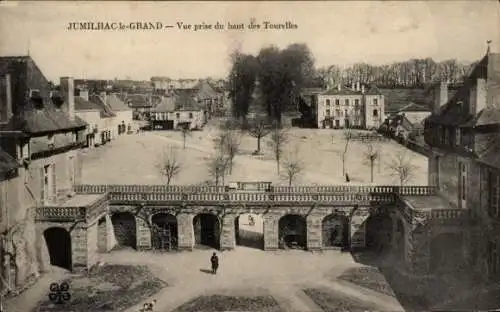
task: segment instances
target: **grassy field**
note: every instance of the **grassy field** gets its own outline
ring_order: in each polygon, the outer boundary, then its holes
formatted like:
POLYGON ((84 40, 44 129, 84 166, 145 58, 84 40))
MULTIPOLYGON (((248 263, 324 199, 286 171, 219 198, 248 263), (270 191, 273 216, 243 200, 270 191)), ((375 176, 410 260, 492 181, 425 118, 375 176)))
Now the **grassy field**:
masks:
MULTIPOLYGON (((183 148, 183 140, 181 134, 175 131, 159 131, 123 136, 107 145, 84 153, 83 183, 104 184, 161 184, 165 183, 158 171, 157 166, 167 151, 174 148, 182 166, 180 174, 174 179, 173 184, 195 184, 212 181, 207 164, 213 152, 213 141, 217 134, 217 129, 213 126, 208 126, 202 131, 193 132, 186 138, 186 148, 183 148)), ((342 156, 345 146, 342 130, 322 129, 305 129, 293 128, 288 131, 288 141, 284 148, 284 158, 296 151, 303 168, 294 184, 298 185, 323 184, 346 184, 345 179, 342 173, 342 156)), ((232 172, 226 177, 224 181, 267 181, 282 185, 287 183, 283 170, 278 175, 276 163, 271 150, 268 146, 269 136, 262 140, 262 155, 251 155, 256 149, 256 139, 247 135, 242 135, 239 153, 235 158, 232 172)), ((374 185, 399 185, 399 179, 390 168, 395 156, 403 151, 413 165, 412 175, 407 184, 420 185, 427 185, 427 158, 411 151, 393 141, 384 141, 377 146, 380 156, 373 164, 374 185)), ((352 140, 348 145, 345 167, 352 184, 372 184, 370 175, 371 167, 367 155, 367 144, 352 140)))
POLYGON ((212 295, 210 296, 201 296, 190 301, 184 304, 171 312, 201 312, 235 311, 276 312, 284 312, 277 302, 273 297, 269 296, 244 297, 239 296, 212 295))
POLYGON ((48 300, 41 302, 37 311, 85 312, 92 311, 120 311, 139 302, 153 295, 163 288, 167 286, 165 282, 153 275, 146 266, 106 265, 95 270, 88 276, 78 275, 71 279, 66 281, 70 286, 69 292, 71 296, 71 300, 60 304, 55 304, 48 300))
POLYGON ((303 290, 317 305, 321 307, 323 311, 328 312, 343 312, 347 311, 352 312, 359 312, 372 311, 374 307, 369 304, 364 303, 355 299, 341 295, 325 289, 315 288, 308 288, 303 290))

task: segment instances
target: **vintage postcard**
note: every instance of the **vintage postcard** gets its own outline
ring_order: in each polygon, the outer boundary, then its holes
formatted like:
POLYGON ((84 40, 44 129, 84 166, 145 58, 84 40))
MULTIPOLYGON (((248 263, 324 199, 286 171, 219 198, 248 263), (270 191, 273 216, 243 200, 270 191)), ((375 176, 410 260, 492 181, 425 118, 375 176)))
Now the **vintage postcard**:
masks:
POLYGON ((500 5, 498 1, 274 1, 270 2, 192 1, 147 2, 117 1, 0 1, 0 312, 64 312, 137 311, 172 312, 233 311, 261 312, 400 311, 500 310, 500 5))

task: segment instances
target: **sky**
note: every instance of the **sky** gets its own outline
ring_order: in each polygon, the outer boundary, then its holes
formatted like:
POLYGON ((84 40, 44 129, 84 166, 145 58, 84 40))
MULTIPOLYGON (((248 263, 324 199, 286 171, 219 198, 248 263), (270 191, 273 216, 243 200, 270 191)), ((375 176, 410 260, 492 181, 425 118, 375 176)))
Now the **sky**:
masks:
POLYGON ((436 60, 455 59, 462 61, 476 61, 485 54, 487 40, 493 40, 492 51, 500 52, 500 6, 498 1, 414 1, 380 2, 376 1, 254 2, 96 2, 0 2, 0 56, 30 55, 50 80, 56 81, 62 76, 71 76, 76 78, 149 80, 151 76, 166 76, 176 79, 181 78, 226 77, 230 67, 230 53, 237 49, 246 53, 257 54, 262 47, 273 45, 283 48, 292 43, 306 43, 313 53, 317 67, 335 64, 343 66, 358 62, 381 64, 416 58, 431 57, 436 60), (70 22, 121 22, 125 25, 131 22, 158 22, 175 27, 159 30, 129 30, 99 31, 67 30, 70 22), (227 30, 227 23, 248 25, 252 19, 258 24, 268 21, 274 24, 290 22, 297 25, 296 29, 267 30, 261 29, 227 30), (176 25, 179 21, 185 24, 224 24, 225 30, 179 30, 176 25))

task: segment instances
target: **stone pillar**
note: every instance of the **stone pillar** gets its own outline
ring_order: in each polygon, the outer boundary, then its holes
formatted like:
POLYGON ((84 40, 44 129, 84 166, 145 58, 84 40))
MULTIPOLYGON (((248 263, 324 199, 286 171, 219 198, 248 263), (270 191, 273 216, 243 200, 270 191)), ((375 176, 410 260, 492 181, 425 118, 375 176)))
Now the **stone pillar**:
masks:
POLYGON ((194 246, 194 238, 193 219, 193 215, 185 213, 181 213, 177 215, 178 229, 178 250, 187 250, 191 251, 194 246))
POLYGON ((136 221, 136 249, 139 250, 150 250, 151 248, 151 230, 150 228, 144 219, 139 217, 135 217, 136 221))
POLYGON ((265 214, 263 220, 264 218, 264 250, 277 250, 279 247, 279 233, 278 222, 281 215, 265 214))
POLYGON ((222 218, 222 228, 220 240, 220 249, 221 251, 226 250, 230 250, 234 249, 236 245, 235 228, 235 220, 237 216, 238 215, 232 214, 228 214, 223 217, 222 218))
POLYGON ((316 215, 312 214, 307 216, 307 248, 309 251, 322 250, 322 227, 321 229, 322 222, 321 222, 324 216, 320 215, 316 215))
POLYGON ((72 271, 77 272, 86 271, 88 263, 87 258, 87 229, 81 226, 77 226, 72 230, 70 234, 71 238, 72 260, 72 271))
POLYGON ((353 214, 350 219, 349 238, 350 246, 351 250, 355 250, 365 248, 366 244, 366 222, 369 216, 369 210, 362 208, 358 208, 353 214))
POLYGON ((106 221, 106 251, 109 251, 117 244, 113 226, 110 215, 108 214, 105 215, 106 221))
POLYGON ((98 250, 101 254, 108 251, 108 239, 107 222, 106 217, 103 217, 98 220, 97 228, 98 227, 97 232, 98 230, 97 236, 98 234, 97 241, 98 239, 97 245, 98 243, 98 250))

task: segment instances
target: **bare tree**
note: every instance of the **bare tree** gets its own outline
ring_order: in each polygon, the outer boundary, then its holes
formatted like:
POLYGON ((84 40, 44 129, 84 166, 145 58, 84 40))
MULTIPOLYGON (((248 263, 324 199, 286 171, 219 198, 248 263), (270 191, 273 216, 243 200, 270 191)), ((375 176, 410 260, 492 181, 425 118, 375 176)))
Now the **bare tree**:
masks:
POLYGON ((280 171, 280 165, 281 157, 283 153, 283 149, 288 140, 288 132, 286 128, 281 127, 276 123, 272 130, 269 145, 272 149, 276 161, 277 167, 277 172, 279 175, 280 171))
POLYGON ((296 147, 294 151, 294 152, 289 153, 284 159, 283 166, 285 169, 285 175, 288 181, 288 185, 291 186, 292 184, 302 172, 304 168, 304 164, 300 158, 299 159, 298 147, 296 147))
POLYGON ((397 152, 393 157, 392 161, 388 164, 388 168, 392 176, 398 177, 401 187, 410 181, 414 176, 417 167, 413 165, 411 161, 412 159, 411 155, 405 152, 397 152))
POLYGON ((215 139, 215 149, 220 151, 221 154, 225 156, 228 160, 228 165, 229 173, 232 173, 233 165, 233 161, 239 150, 241 142, 241 138, 240 133, 235 130, 228 129, 220 130, 215 139))
POLYGON ((346 174, 346 167, 345 162, 346 156, 350 142, 353 137, 353 133, 352 129, 348 128, 345 128, 343 133, 343 137, 345 142, 344 150, 342 156, 342 162, 343 176, 347 175, 346 174))
POLYGON ((257 147, 256 154, 260 154, 261 150, 261 139, 266 136, 271 132, 271 129, 264 118, 262 117, 258 117, 256 118, 250 119, 245 127, 249 135, 257 139, 257 147))
POLYGON ((225 182, 224 179, 228 172, 228 166, 229 162, 227 157, 223 157, 225 156, 219 151, 217 151, 214 155, 210 157, 207 164, 208 166, 210 176, 215 180, 215 185, 218 186, 220 181, 221 182, 223 186, 225 182))
POLYGON ((156 167, 163 178, 164 177, 166 180, 166 184, 169 185, 176 176, 180 173, 182 169, 182 165, 179 159, 177 151, 175 148, 170 148, 169 152, 164 152, 162 157, 158 163, 157 163, 156 167))
POLYGON ((186 146, 186 141, 187 137, 191 135, 191 130, 189 126, 189 123, 185 122, 181 123, 179 123, 179 126, 183 140, 183 147, 185 150, 186 146))
POLYGON ((370 178, 371 176, 370 180, 373 184, 374 180, 374 170, 375 162, 380 156, 380 145, 373 142, 367 142, 366 145, 367 149, 365 153, 366 160, 367 160, 370 166, 370 178))

